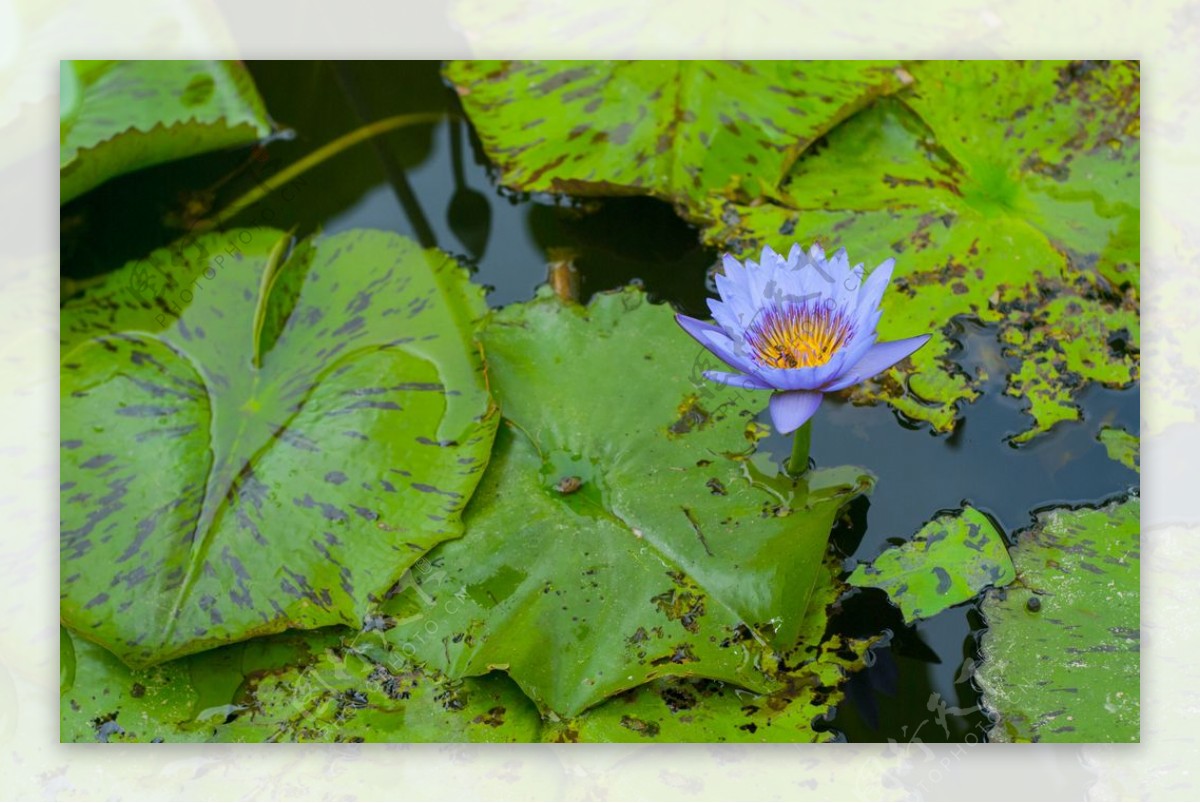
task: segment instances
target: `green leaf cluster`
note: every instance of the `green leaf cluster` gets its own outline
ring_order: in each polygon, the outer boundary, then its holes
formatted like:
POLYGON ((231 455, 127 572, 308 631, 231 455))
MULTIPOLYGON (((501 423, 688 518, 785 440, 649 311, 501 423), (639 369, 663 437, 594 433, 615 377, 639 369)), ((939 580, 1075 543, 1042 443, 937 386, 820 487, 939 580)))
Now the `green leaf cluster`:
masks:
POLYGON ((110 179, 127 172, 215 150, 253 143, 270 135, 273 127, 246 67, 238 61, 63 61, 60 66, 60 203, 67 202, 110 179))
POLYGON ((974 62, 872 63, 597 63, 455 62, 446 69, 504 182, 521 190, 581 194, 650 194, 670 201, 701 228, 705 241, 740 257, 754 257, 764 245, 785 253, 793 242, 845 248, 868 269, 892 256, 897 264, 892 290, 884 296, 881 340, 933 332, 933 340, 905 363, 847 392, 856 403, 886 402, 910 419, 927 422, 938 432, 950 431, 980 391, 984 375, 970 375, 956 364, 956 317, 995 325, 1013 368, 1006 392, 1027 402, 1032 425, 1013 439, 1019 444, 1080 413, 1074 398, 1091 383, 1123 388, 1139 379, 1139 68, 1136 62, 974 62))
POLYGON ((62 614, 75 657, 73 682, 64 674, 64 739, 471 740, 617 738, 630 733, 584 724, 611 699, 656 682, 649 695, 688 699, 687 684, 700 684, 692 716, 708 724, 690 729, 657 720, 664 739, 820 739, 814 720, 827 714, 845 674, 860 666, 867 643, 824 640, 827 610, 842 588, 824 562, 828 538, 843 506, 874 482, 861 468, 826 468, 791 481, 757 451, 759 398, 712 387, 698 373, 699 348, 676 325, 671 312, 632 290, 600 295, 587 307, 564 303, 551 293, 486 316, 481 291, 451 258, 393 235, 361 230, 301 240, 271 229, 213 233, 120 269, 63 306, 62 372, 63 453, 62 614), (250 667, 208 705, 193 702, 198 674, 286 629, 312 660, 250 667), (763 699, 768 718, 736 728, 746 698, 763 699))
MULTIPOLYGON (((300 239, 271 229, 237 229, 186 240, 107 274, 63 306, 61 352, 62 484, 61 569, 62 739, 75 741, 818 741, 847 675, 863 667, 870 642, 826 634, 844 586, 826 548, 847 502, 873 487, 869 471, 843 465, 789 480, 757 447, 764 396, 704 381, 713 359, 678 329, 669 310, 633 290, 600 294, 585 308, 541 291, 533 300, 493 312, 454 258, 390 234, 362 230, 300 239)), ((1123 388, 1139 379, 1139 77, 1137 63, 653 62, 452 62, 445 70, 503 183, 520 190, 587 196, 646 195, 669 201, 710 243, 741 256, 815 241, 869 264, 897 258, 893 288, 884 298, 881 340, 933 332, 933 341, 905 363, 847 392, 854 402, 883 402, 938 431, 952 430, 986 379, 957 366, 956 318, 990 323, 1013 365, 1005 392, 1026 399, 1032 423, 1016 444, 1080 415, 1075 397, 1091 383, 1123 388)), ((1100 508, 1045 512, 1011 552, 989 518, 973 508, 939 518, 849 577, 849 584, 883 588, 911 622, 987 594, 982 687, 999 720, 994 737, 1035 740, 1137 738, 1137 499, 1100 508)), ((244 65, 227 62, 65 62, 62 67, 60 177, 64 202, 127 170, 263 139, 272 127, 244 65)), ((1108 428, 1098 436, 1113 458, 1136 467, 1136 438, 1108 428)))

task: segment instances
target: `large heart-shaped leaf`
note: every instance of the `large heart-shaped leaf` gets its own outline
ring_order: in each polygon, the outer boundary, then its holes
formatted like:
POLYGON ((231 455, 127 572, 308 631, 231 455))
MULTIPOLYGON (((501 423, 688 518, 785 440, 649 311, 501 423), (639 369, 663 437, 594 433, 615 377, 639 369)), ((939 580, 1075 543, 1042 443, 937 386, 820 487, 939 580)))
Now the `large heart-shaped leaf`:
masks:
POLYGON ((579 62, 457 61, 446 67, 447 78, 454 84, 488 154, 500 169, 502 183, 523 190, 587 195, 646 194, 676 202, 692 214, 704 211, 700 201, 711 193, 755 196, 773 193, 796 158, 810 143, 875 97, 899 88, 907 78, 895 62, 659 61, 579 62))
POLYGON ((958 514, 941 516, 928 523, 909 541, 885 551, 869 565, 859 565, 847 580, 853 586, 881 588, 901 609, 906 623, 933 616, 948 608, 972 599, 987 586, 1003 587, 1015 579, 1015 572, 1001 533, 987 516, 975 508, 968 507, 958 514))
POLYGON ((65 61, 60 64, 64 94, 60 125, 60 203, 65 203, 109 179, 126 172, 212 150, 255 142, 271 133, 272 126, 248 71, 240 62, 173 60, 169 61, 75 62, 65 61))
POLYGON ((568 717, 615 693, 666 675, 711 677, 762 690, 773 684, 760 645, 786 650, 795 645, 836 513, 851 497, 870 486, 870 476, 851 468, 816 471, 798 484, 763 474, 748 458, 761 431, 750 417, 768 396, 714 388, 692 371, 699 348, 674 322, 670 309, 650 305, 636 290, 598 296, 588 308, 562 304, 547 290, 536 301, 503 309, 483 332, 492 388, 505 414, 491 466, 469 510, 467 537, 430 555, 431 563, 388 608, 400 624, 387 635, 405 650, 454 676, 479 675, 504 667, 540 707, 568 717))
POLYGON ((855 389, 855 401, 887 400, 903 413, 946 431, 953 428, 959 406, 978 396, 978 378, 966 376, 953 365, 953 317, 961 315, 1000 325, 1010 352, 1025 364, 1010 380, 1008 393, 1029 399, 1035 426, 1015 439, 1021 441, 1080 415, 1074 396, 1091 381, 1122 387, 1138 379, 1138 227, 1139 207, 1138 70, 1136 64, 1016 63, 967 62, 913 66, 914 85, 895 97, 882 99, 830 132, 826 146, 808 154, 796 165, 784 189, 784 202, 758 205, 713 202, 706 217, 719 221, 706 231, 708 241, 747 255, 766 244, 782 250, 795 240, 847 247, 852 259, 872 265, 896 257, 895 292, 885 295, 879 332, 883 340, 933 329, 935 338, 905 365, 855 389))
POLYGON ((472 328, 486 309, 481 291, 451 258, 389 233, 357 231, 299 242, 275 230, 251 229, 197 237, 182 252, 163 250, 117 271, 62 310, 61 425, 62 444, 61 611, 65 623, 135 665, 149 664, 262 633, 335 624, 359 625, 369 604, 431 546, 461 533, 460 514, 488 458, 496 424, 472 328))
POLYGON ((1006 590, 990 592, 981 607, 988 626, 980 644, 983 660, 976 678, 984 694, 984 703, 1000 717, 990 736, 995 741, 1093 742, 1138 742, 1140 705, 1140 502, 1136 497, 1095 509, 1056 509, 1040 514, 1035 526, 1021 535, 1012 553, 1019 581, 1006 590))

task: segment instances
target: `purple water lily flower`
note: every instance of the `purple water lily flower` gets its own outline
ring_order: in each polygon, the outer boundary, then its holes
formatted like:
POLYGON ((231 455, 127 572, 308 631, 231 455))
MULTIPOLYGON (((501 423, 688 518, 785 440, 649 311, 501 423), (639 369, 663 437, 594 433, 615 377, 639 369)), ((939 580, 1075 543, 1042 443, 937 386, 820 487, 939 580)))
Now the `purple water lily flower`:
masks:
POLYGON ((782 433, 794 432, 812 417, 827 392, 841 391, 886 369, 922 347, 930 338, 929 333, 891 342, 876 342, 880 300, 893 271, 894 259, 885 260, 862 281, 862 265, 851 268, 844 248, 827 261, 820 245, 813 245, 807 255, 795 244, 785 260, 769 247, 763 249, 760 265, 748 260, 744 265, 729 255, 724 256, 724 274, 715 277, 720 300, 708 299, 715 325, 677 314, 677 321, 688 333, 737 372, 704 371, 704 376, 713 381, 745 389, 774 390, 769 407, 774 426, 782 433))

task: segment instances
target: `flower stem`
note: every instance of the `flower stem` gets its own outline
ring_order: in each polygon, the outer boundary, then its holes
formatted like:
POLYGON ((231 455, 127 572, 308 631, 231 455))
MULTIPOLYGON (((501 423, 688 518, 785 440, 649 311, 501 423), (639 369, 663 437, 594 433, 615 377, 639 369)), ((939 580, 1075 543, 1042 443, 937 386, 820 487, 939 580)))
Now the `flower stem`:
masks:
POLYGON ((808 470, 809 464, 809 455, 811 440, 811 419, 803 424, 795 433, 792 455, 787 465, 787 473, 794 478, 798 478, 808 470))
POLYGON ((355 145, 378 135, 413 125, 435 123, 447 118, 447 114, 440 112, 422 112, 392 116, 363 126, 321 147, 269 177, 212 217, 199 223, 199 231, 206 231, 220 226, 270 193, 304 173, 355 145))

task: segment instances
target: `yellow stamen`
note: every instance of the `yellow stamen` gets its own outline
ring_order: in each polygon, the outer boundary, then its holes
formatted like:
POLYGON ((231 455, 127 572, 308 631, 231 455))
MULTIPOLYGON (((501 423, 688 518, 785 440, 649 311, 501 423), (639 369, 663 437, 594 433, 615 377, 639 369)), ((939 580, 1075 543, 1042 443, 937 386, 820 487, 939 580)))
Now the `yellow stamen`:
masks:
POLYGON ((785 308, 768 308, 747 332, 747 340, 759 362, 767 366, 786 369, 812 367, 826 364, 849 340, 852 334, 852 328, 840 309, 834 310, 825 307, 789 306, 785 308))

